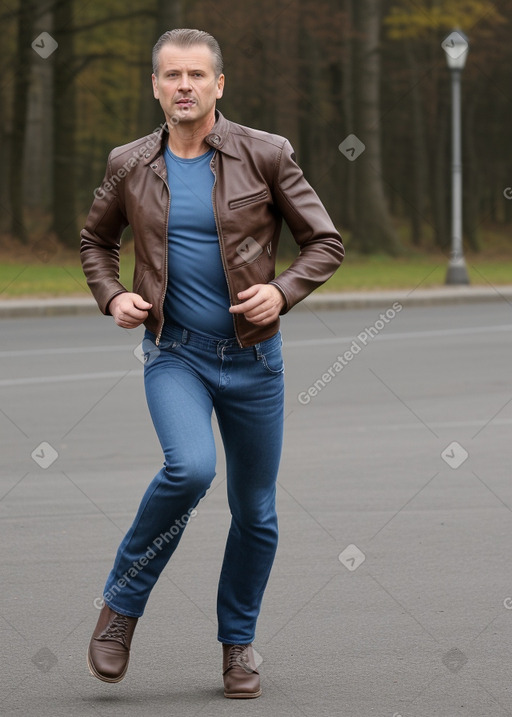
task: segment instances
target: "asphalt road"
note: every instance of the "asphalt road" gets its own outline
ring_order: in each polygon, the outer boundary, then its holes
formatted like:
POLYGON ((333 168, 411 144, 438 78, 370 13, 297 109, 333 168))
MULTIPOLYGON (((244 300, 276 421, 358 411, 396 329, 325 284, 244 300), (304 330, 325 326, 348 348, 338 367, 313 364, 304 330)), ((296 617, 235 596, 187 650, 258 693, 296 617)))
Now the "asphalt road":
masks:
POLYGON ((262 658, 262 698, 242 702, 223 699, 215 614, 216 587, 228 525, 223 456, 219 445, 218 475, 154 592, 135 634, 129 675, 118 685, 103 684, 88 674, 85 650, 98 614, 96 603, 119 542, 147 484, 162 463, 143 395, 141 363, 134 353, 142 332, 121 330, 103 316, 3 320, 0 324, 0 431, 2 472, 0 486, 0 714, 28 717, 207 716, 245 714, 261 716, 433 717, 512 715, 512 460, 512 305, 504 302, 430 307, 292 313, 283 320, 287 386, 285 445, 279 483, 280 546, 263 605, 255 646, 262 658))

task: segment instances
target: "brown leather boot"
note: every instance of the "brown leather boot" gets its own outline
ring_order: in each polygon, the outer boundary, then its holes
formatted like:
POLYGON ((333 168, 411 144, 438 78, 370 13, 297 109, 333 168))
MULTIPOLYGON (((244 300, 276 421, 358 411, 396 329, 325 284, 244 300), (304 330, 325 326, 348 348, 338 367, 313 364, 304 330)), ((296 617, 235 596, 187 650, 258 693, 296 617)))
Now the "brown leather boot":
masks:
POLYGON ((244 645, 237 645, 223 644, 223 664, 224 696, 228 698, 255 698, 261 696, 260 677, 255 662, 254 653, 252 648, 252 644, 244 645))
POLYGON ((96 677, 104 682, 115 683, 121 681, 126 673, 128 666, 131 642, 138 618, 130 617, 117 613, 104 604, 88 648, 87 662, 90 672, 96 677))

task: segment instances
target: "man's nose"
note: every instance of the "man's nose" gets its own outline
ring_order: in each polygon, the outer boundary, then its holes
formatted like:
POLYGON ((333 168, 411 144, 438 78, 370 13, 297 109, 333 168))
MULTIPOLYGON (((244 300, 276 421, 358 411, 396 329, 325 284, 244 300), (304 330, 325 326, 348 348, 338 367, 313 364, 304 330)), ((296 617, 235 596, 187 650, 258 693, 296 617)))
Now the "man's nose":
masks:
POLYGON ((187 91, 191 89, 190 79, 189 78, 187 73, 183 73, 180 75, 179 88, 182 91, 187 91))

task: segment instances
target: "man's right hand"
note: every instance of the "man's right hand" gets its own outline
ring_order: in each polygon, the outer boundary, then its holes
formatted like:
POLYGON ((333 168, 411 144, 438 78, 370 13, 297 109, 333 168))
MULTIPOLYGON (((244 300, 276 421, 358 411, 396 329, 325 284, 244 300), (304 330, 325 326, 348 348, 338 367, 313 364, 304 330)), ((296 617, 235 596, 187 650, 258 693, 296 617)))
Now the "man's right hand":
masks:
POLYGON ((124 292, 113 297, 109 304, 109 310, 117 325, 123 328, 135 328, 142 324, 147 318, 149 309, 153 306, 144 300, 141 296, 135 293, 128 292, 124 292))

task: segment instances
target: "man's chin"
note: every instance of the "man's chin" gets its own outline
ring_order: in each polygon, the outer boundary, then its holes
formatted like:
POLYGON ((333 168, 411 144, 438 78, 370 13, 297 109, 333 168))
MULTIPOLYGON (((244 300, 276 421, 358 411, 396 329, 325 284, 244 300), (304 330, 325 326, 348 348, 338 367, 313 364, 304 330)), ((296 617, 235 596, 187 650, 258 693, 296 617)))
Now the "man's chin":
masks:
POLYGON ((186 112, 182 111, 175 111, 171 116, 171 125, 184 124, 192 122, 197 120, 197 116, 194 116, 196 113, 186 112))
POLYGON ((173 108, 174 114, 183 119, 190 118, 195 118, 199 113, 199 109, 195 103, 194 105, 186 106, 175 105, 173 108))

